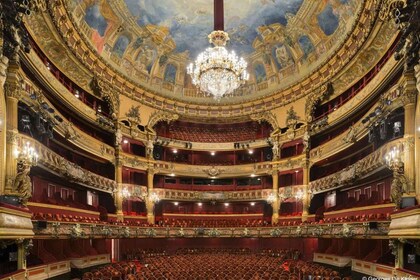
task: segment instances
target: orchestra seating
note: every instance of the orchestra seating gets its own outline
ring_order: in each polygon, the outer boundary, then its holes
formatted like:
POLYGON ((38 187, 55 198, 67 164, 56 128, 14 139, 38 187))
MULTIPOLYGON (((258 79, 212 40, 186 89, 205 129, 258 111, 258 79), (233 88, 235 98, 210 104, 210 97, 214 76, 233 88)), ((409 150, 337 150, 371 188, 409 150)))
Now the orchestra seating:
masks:
POLYGON ((202 248, 198 249, 188 248, 183 248, 170 255, 164 251, 155 249, 139 251, 129 256, 135 258, 131 261, 116 263, 83 274, 83 280, 116 279, 146 280, 157 279, 185 279, 189 280, 206 279, 262 279, 266 280, 273 279, 279 280, 322 279, 330 280, 351 279, 348 277, 344 278, 336 271, 318 264, 298 260, 299 254, 296 250, 277 250, 265 249, 252 253, 250 249, 233 248, 229 249, 216 249, 202 248))

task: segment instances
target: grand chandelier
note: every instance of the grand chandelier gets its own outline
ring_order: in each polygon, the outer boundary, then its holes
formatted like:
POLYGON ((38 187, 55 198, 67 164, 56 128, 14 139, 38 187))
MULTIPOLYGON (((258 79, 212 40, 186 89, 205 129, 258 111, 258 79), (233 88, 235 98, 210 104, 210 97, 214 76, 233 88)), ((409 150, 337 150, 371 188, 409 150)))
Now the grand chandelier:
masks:
POLYGON ((195 66, 192 62, 187 69, 187 73, 191 75, 193 84, 197 86, 200 90, 213 95, 216 100, 220 100, 221 97, 227 94, 231 93, 248 80, 249 75, 246 69, 247 67, 247 62, 241 57, 240 59, 233 51, 229 53, 225 47, 226 43, 229 39, 228 33, 220 30, 213 31, 208 37, 209 42, 215 46, 212 48, 208 48, 203 52, 199 54, 195 62, 195 66))

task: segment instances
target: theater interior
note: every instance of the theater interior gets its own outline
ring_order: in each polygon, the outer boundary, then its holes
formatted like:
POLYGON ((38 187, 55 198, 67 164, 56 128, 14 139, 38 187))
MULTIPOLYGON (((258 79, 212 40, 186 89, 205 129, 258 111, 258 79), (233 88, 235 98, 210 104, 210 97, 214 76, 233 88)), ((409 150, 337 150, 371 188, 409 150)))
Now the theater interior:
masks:
POLYGON ((420 126, 420 103, 417 99, 420 89, 420 0, 193 0, 1 0, 0 9, 0 280, 80 279, 85 280, 211 279, 280 280, 420 279, 420 126))

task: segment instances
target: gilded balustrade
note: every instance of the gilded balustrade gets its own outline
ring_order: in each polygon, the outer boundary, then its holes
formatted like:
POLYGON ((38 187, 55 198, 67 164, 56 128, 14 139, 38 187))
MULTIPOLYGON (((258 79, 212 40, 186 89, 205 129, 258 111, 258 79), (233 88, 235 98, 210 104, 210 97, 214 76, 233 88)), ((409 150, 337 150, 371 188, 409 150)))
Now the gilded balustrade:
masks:
POLYGON ((357 141, 361 139, 369 133, 369 126, 361 121, 376 111, 378 106, 382 107, 382 111, 381 114, 376 116, 372 119, 370 119, 370 123, 379 118, 383 118, 386 114, 401 106, 400 102, 399 102, 402 97, 402 92, 401 87, 402 79, 397 84, 390 88, 387 92, 383 94, 380 100, 362 117, 345 131, 336 137, 310 151, 310 158, 312 164, 327 158, 349 147, 357 141), (390 105, 384 106, 382 104, 385 100, 389 101, 390 105))
POLYGON ((111 194, 116 187, 116 183, 115 181, 101 176, 82 168, 79 166, 67 160, 32 138, 22 134, 18 134, 18 144, 22 147, 24 143, 30 143, 32 147, 36 150, 39 156, 38 165, 47 169, 55 173, 57 173, 72 181, 86 186, 90 188, 97 189, 111 194))
POLYGON ((44 117, 48 116, 55 123, 54 130, 70 142, 85 151, 89 153, 112 162, 114 161, 115 153, 114 147, 108 145, 84 132, 70 122, 50 103, 48 99, 44 97, 43 92, 29 80, 25 78, 24 85, 28 96, 20 100, 30 106, 37 109, 42 112, 44 117), (43 107, 47 104, 48 108, 53 108, 53 113, 43 107), (62 121, 57 121, 59 119, 62 121))
POLYGON ((31 72, 35 74, 37 79, 43 83, 51 93, 55 95, 60 102, 64 103, 66 107, 71 109, 71 111, 77 113, 85 119, 92 123, 96 123, 97 116, 96 111, 92 108, 86 105, 81 101, 62 84, 45 65, 44 63, 33 50, 32 52, 23 54, 23 60, 26 65, 30 68, 31 72))
POLYGON ((386 237, 388 232, 389 222, 378 222, 377 228, 369 228, 369 223, 364 222, 360 222, 340 224, 304 224, 293 226, 263 227, 250 227, 246 228, 242 227, 212 228, 206 228, 152 227, 145 227, 121 225, 78 223, 61 223, 48 220, 46 228, 33 227, 37 238, 72 238, 76 239, 81 238, 153 238, 200 237, 204 238, 213 237, 225 238, 234 237, 298 237, 349 238, 386 237))
POLYGON ((162 194, 161 199, 164 200, 194 201, 204 200, 221 201, 225 200, 232 201, 238 201, 261 200, 265 200, 267 196, 267 193, 271 192, 271 189, 250 190, 238 191, 191 191, 185 190, 163 189, 153 189, 161 194, 162 194))
POLYGON ((396 139, 398 140, 391 141, 385 144, 380 148, 357 162, 337 172, 322 178, 313 181, 309 183, 309 187, 313 194, 327 191, 343 185, 349 184, 355 180, 381 168, 385 168, 385 158, 388 153, 396 147, 402 151, 404 151, 404 146, 411 144, 404 139, 396 139))

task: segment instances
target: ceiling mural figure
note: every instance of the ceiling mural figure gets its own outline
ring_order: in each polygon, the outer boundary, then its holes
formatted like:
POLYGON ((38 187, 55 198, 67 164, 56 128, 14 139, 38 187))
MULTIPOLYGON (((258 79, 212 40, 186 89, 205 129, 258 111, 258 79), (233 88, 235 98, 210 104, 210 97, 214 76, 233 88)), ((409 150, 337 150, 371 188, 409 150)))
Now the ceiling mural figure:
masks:
MULTIPOLYGON (((206 102, 212 102, 206 95, 202 95, 186 78, 186 67, 198 54, 209 46, 207 35, 212 31, 213 21, 213 1, 203 0, 188 1, 184 0, 72 0, 71 13, 81 30, 100 55, 118 70, 141 85, 151 89, 160 88, 162 94, 182 99, 194 97, 205 98, 206 102), (163 84, 168 82, 169 76, 173 84, 172 74, 168 76, 165 70, 167 64, 177 65, 177 73, 178 81, 174 87, 165 88, 163 84)), ((271 92, 288 87, 327 61, 351 29, 362 1, 352 0, 272 0, 268 1, 254 0, 241 1, 225 0, 225 28, 231 37, 226 49, 234 49, 239 56, 243 56, 250 66, 264 61, 264 78, 261 69, 248 71, 254 77, 232 96, 243 98, 265 96, 271 92), (259 87, 256 93, 254 85, 262 78, 272 81, 265 88, 259 87)))

